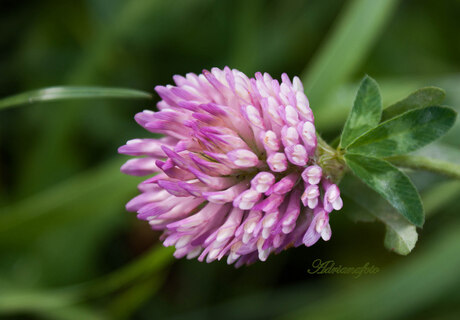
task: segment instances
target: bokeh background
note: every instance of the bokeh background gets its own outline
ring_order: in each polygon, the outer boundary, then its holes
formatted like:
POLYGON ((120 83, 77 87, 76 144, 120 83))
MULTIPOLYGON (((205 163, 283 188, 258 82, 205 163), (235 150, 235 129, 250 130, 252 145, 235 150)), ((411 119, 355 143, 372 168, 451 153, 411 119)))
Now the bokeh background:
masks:
MULTIPOLYGON (((386 250, 383 245, 385 227, 377 222, 357 223, 346 216, 361 209, 345 204, 345 209, 332 215, 333 238, 328 242, 320 242, 311 248, 300 247, 269 258, 267 262, 237 269, 223 261, 210 264, 173 259, 170 248, 163 248, 157 239, 159 235, 124 209, 124 204, 135 195, 139 179, 122 175, 118 168, 127 158, 116 154, 117 147, 129 139, 149 136, 132 120, 135 113, 155 105, 156 95, 152 101, 89 100, 43 103, 0 111, 0 319, 411 319, 460 319, 460 182, 421 172, 412 172, 411 176, 421 191, 428 217, 413 253, 402 257, 386 250), (311 275, 307 272, 315 259, 334 260, 336 264, 348 266, 376 265, 381 272, 356 279, 349 275, 311 275)), ((0 6, 0 97, 38 88, 59 85, 92 85, 134 88, 152 92, 155 85, 171 83, 173 75, 228 65, 251 75, 257 71, 266 71, 277 77, 283 72, 301 76, 317 120, 317 130, 330 140, 338 134, 352 103, 360 78, 367 73, 380 83, 385 106, 398 100, 419 87, 436 84, 447 91, 446 103, 460 110, 460 0, 352 0, 222 1, 200 0, 130 0, 26 1, 2 0, 0 6)), ((441 143, 460 149, 460 126, 458 122, 441 143)))

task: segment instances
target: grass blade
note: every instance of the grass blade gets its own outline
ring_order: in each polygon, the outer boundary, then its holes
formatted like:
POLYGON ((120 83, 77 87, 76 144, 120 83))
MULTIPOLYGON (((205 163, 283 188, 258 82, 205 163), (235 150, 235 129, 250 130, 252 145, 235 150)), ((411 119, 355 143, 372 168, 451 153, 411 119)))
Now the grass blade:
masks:
POLYGON ((40 89, 26 92, 4 98, 0 100, 0 109, 8 108, 22 105, 48 101, 70 100, 81 99, 99 99, 103 98, 124 99, 152 99, 152 94, 143 91, 132 89, 123 88, 101 87, 71 86, 60 86, 40 89))
POLYGON ((315 111, 315 117, 321 117, 329 115, 329 110, 324 103, 328 95, 336 89, 336 87, 348 80, 352 74, 363 60, 372 46, 378 39, 378 34, 381 32, 396 6, 397 0, 378 0, 374 1, 362 0, 350 1, 341 18, 336 24, 331 34, 323 46, 316 55, 302 78, 304 83, 307 95, 313 107, 317 107, 315 111))

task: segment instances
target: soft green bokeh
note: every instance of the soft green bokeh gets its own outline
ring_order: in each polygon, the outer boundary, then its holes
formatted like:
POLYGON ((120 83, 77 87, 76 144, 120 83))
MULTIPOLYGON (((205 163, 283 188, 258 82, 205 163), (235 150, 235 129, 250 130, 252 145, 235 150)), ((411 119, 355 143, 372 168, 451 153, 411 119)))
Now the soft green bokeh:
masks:
MULTIPOLYGON (((332 239, 309 248, 290 249, 261 263, 237 269, 220 262, 210 264, 174 259, 169 248, 165 249, 158 242, 158 235, 124 209, 124 205, 135 193, 139 179, 122 175, 118 168, 126 158, 116 154, 117 147, 129 139, 150 136, 133 121, 133 114, 146 108, 154 108, 158 97, 155 93, 154 100, 122 100, 106 99, 64 100, 0 110, 0 318, 13 319, 396 319, 458 319, 460 312, 460 275, 459 182, 449 178, 422 172, 408 172, 421 192, 427 218, 414 250, 407 256, 396 255, 384 248, 385 226, 377 223, 353 222, 348 216, 371 221, 374 207, 361 212, 359 205, 346 199, 344 211, 331 215, 332 239), (315 259, 334 260, 337 265, 362 266, 366 263, 379 267, 379 273, 355 278, 351 275, 312 275, 307 272, 315 259)), ((446 104, 460 111, 460 44, 458 40, 460 5, 458 1, 337 0, 237 1, 186 0, 164 1, 156 0, 8 1, 0 3, 0 97, 51 86, 101 86, 111 88, 125 87, 152 93, 154 85, 171 83, 173 75, 228 65, 249 74, 263 70, 278 78, 282 72, 302 76, 315 115, 318 131, 329 140, 339 134, 352 104, 360 80, 367 73, 379 82, 384 107, 402 99, 419 87, 436 86, 446 90, 446 104)), ((420 150, 417 154, 460 163, 460 125, 458 121, 439 145, 420 150)), ((412 244, 414 234, 400 233, 404 243, 399 243, 401 252, 412 244)), ((386 240, 398 244, 398 228, 393 228, 386 240)))

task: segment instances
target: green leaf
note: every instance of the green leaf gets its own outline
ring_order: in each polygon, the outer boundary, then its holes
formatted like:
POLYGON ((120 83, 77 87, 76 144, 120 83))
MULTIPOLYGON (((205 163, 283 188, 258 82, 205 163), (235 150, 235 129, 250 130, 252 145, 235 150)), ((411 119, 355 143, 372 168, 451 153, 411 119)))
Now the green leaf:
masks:
POLYGON ((452 108, 436 106, 432 106, 409 111, 399 116, 384 122, 355 140, 348 148, 348 152, 362 154, 369 156, 380 157, 384 157, 402 154, 410 152, 420 148, 435 140, 445 134, 455 123, 456 113, 452 108))
MULTIPOLYGON (((378 81, 385 108, 385 101, 397 101, 406 96, 418 88, 423 87, 427 82, 431 82, 435 85, 445 89, 449 101, 448 105, 455 106, 460 106, 460 90, 456 90, 460 85, 460 74, 448 74, 435 77, 420 76, 414 77, 401 77, 383 78, 378 81)), ((349 82, 344 84, 331 91, 323 105, 315 110, 315 125, 325 131, 334 131, 341 127, 346 120, 351 109, 356 93, 356 88, 360 82, 349 82)), ((311 94, 307 91, 309 99, 311 94)))
POLYGON ((62 87, 53 87, 40 89, 26 92, 4 98, 0 100, 0 109, 12 107, 21 105, 47 101, 83 99, 109 98, 122 99, 152 99, 152 94, 138 90, 122 88, 100 87, 60 86, 62 87))
POLYGON ((417 90, 409 95, 409 96, 389 106, 383 110, 382 120, 387 120, 412 109, 425 107, 437 105, 441 104, 445 97, 445 92, 443 89, 436 87, 426 87, 417 90))
POLYGON ((345 154, 345 161, 354 174, 367 184, 371 188, 381 195, 385 199, 409 221, 419 227, 423 226, 424 220, 424 212, 420 197, 415 187, 407 176, 398 169, 386 161, 379 159, 356 154, 345 154))
POLYGON ((364 133, 377 126, 380 121, 382 110, 382 100, 377 82, 373 79, 366 75, 363 79, 358 90, 352 109, 345 124, 341 137, 340 147, 345 148, 353 142, 353 141, 364 133))
POLYGON ((384 245, 388 250, 393 251, 397 253, 402 255, 406 255, 410 253, 415 246, 417 241, 418 237, 415 226, 411 225, 404 224, 400 224, 393 221, 391 226, 389 225, 386 226, 386 232, 384 240, 384 245))
POLYGON ((384 223, 386 227, 386 231, 384 243, 386 248, 399 254, 406 255, 412 251, 417 241, 418 237, 415 226, 410 223, 405 219, 390 205, 375 192, 351 175, 347 175, 340 184, 341 192, 345 195, 345 199, 350 201, 344 203, 347 213, 351 209, 353 218, 364 222, 372 221, 371 218, 375 218, 384 223))

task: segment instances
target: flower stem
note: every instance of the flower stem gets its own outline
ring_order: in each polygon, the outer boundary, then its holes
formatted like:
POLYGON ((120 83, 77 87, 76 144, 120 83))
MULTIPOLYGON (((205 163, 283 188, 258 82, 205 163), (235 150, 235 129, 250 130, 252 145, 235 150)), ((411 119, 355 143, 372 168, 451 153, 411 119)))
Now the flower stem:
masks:
POLYGON ((422 170, 428 171, 440 174, 451 177, 456 179, 460 179, 460 164, 458 164, 446 161, 419 156, 407 155, 401 156, 394 156, 385 159, 396 165, 401 167, 422 170))
POLYGON ((339 151, 333 148, 323 140, 317 132, 317 139, 318 143, 317 146, 316 159, 317 163, 321 166, 325 175, 329 178, 335 183, 339 183, 344 174, 347 167, 346 166, 343 158, 343 154, 339 151))

